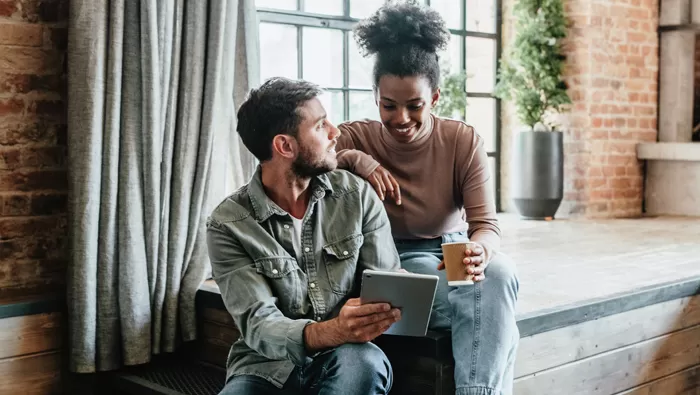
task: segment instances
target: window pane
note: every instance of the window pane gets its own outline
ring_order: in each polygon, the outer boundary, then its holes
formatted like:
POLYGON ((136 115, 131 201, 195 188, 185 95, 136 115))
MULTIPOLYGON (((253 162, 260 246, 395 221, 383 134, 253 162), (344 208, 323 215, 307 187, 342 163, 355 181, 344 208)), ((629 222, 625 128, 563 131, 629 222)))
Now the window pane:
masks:
POLYGON ((350 17, 361 19, 369 16, 373 13, 384 4, 385 0, 350 0, 350 17))
POLYGON ((336 91, 325 91, 319 98, 325 109, 329 120, 336 126, 344 120, 344 116, 343 113, 344 109, 343 102, 343 93, 336 91))
POLYGON ((495 107, 496 101, 492 98, 481 98, 467 97, 466 119, 466 123, 474 127, 476 132, 484 139, 484 146, 488 153, 495 151, 495 138, 496 126, 495 107))
POLYGON ((489 157, 488 160, 490 175, 490 180, 488 181, 491 188, 492 188, 493 194, 494 199, 498 199, 497 190, 497 176, 496 161, 494 157, 489 157))
POLYGON ((467 83, 467 92, 484 92, 488 93, 492 92, 495 84, 496 58, 496 40, 486 38, 466 37, 466 68, 468 76, 467 83))
POLYGON ((297 45, 297 28, 293 26, 267 23, 260 23, 259 29, 260 37, 260 66, 261 78, 263 81, 274 76, 281 76, 296 79, 298 78, 297 45))
POLYGON ((261 8, 281 9, 288 10, 297 10, 297 0, 255 0, 256 7, 261 8))
POLYGON ((441 71, 446 75, 450 73, 455 73, 461 71, 461 45, 462 37, 457 35, 451 35, 450 41, 446 50, 440 54, 440 61, 441 71))
POLYGON ((367 58, 363 57, 354 39, 351 34, 348 35, 349 45, 349 86, 357 88, 372 88, 373 84, 373 79, 372 74, 373 66, 372 57, 367 58))
POLYGON ((495 0, 467 0, 467 30, 488 33, 496 33, 496 25, 495 0))
POLYGON ((342 31, 330 29, 303 27, 303 78, 307 80, 318 84, 324 87, 343 87, 343 62, 342 31))
POLYGON ((304 7, 305 11, 313 13, 321 14, 336 15, 343 15, 343 0, 304 0, 304 7))
POLYGON ((436 9, 442 16, 447 24, 447 28, 458 29, 462 28, 461 20, 463 0, 431 0, 430 4, 432 8, 436 9))
POLYGON ((366 118, 369 119, 379 120, 378 109, 374 101, 374 96, 372 92, 350 92, 349 105, 349 120, 357 120, 366 118))

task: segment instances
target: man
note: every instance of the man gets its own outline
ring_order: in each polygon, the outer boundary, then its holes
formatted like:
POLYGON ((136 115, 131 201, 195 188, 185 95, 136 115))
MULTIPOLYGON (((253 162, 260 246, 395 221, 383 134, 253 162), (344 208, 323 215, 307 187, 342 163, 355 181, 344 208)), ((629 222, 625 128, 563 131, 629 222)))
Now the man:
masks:
POLYGON ((369 184, 347 172, 338 170, 335 149, 340 131, 329 122, 318 97, 322 90, 308 82, 275 78, 252 90, 238 112, 238 131, 245 145, 261 162, 250 182, 221 203, 208 220, 208 244, 214 277, 221 290, 223 299, 243 337, 232 346, 227 363, 227 383, 221 394, 239 395, 254 394, 387 394, 392 384, 391 367, 385 355, 371 341, 400 319, 400 312, 386 304, 360 305, 357 295, 361 273, 364 269, 399 270, 399 258, 393 243, 389 223, 381 202, 369 184))

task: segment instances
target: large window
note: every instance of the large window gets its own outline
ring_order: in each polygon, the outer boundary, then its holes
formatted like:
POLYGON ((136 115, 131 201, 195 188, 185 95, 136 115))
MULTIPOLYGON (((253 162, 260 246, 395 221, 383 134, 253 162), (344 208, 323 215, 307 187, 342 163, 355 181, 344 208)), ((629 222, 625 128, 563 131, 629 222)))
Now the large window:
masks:
MULTIPOLYGON (((260 25, 261 76, 263 80, 273 76, 280 76, 305 79, 323 86, 327 91, 322 100, 332 122, 339 123, 346 120, 363 118, 378 119, 378 111, 373 101, 371 61, 362 57, 350 32, 358 20, 372 14, 385 0, 256 0, 260 25)), ((452 34, 452 38, 447 50, 441 54, 443 73, 466 72, 467 106, 460 117, 474 127, 483 138, 488 153, 497 205, 500 200, 499 101, 492 96, 500 50, 500 0, 422 0, 428 5, 435 8, 445 19, 452 34)))

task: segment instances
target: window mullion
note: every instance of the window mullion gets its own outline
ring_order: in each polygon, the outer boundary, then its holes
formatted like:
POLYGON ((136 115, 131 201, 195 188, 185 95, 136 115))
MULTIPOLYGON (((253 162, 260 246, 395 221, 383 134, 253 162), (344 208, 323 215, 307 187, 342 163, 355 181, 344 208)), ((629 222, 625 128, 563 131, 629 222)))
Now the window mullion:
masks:
POLYGON ((298 79, 303 79, 303 26, 297 26, 297 34, 298 66, 297 64, 298 70, 298 79))

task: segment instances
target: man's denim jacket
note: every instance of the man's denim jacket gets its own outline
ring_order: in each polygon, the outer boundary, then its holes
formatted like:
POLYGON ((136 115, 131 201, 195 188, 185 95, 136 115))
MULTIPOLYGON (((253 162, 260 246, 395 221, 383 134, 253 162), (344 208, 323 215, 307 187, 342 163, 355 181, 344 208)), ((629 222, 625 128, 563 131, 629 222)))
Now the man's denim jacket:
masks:
POLYGON ((207 240, 214 278, 220 289, 225 304, 241 333, 241 337, 231 348, 227 363, 227 377, 246 374, 264 378, 278 387, 283 386, 295 365, 302 366, 313 357, 306 352, 303 336, 304 327, 310 323, 334 318, 348 298, 358 296, 362 270, 366 269, 385 270, 399 270, 400 262, 392 237, 389 222, 382 203, 368 183, 346 171, 338 170, 313 178, 310 185, 311 197, 302 226, 302 261, 296 259, 292 239, 294 234, 291 216, 268 198, 262 186, 261 171, 259 166, 250 182, 222 202, 213 212, 207 222, 207 240))

